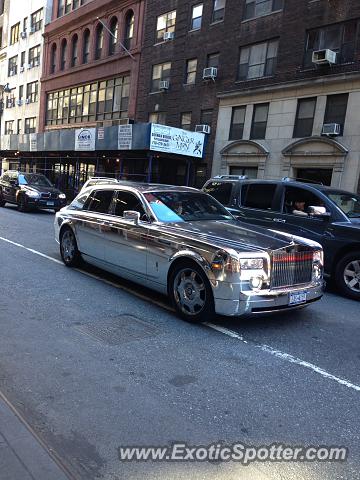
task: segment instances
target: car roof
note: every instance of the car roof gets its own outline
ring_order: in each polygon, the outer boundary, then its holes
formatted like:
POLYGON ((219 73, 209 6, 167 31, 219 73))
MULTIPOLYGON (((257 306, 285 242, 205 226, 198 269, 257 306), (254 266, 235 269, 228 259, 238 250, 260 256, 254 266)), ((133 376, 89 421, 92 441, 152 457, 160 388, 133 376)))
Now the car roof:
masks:
POLYGON ((118 184, 114 183, 108 184, 94 185, 88 188, 93 190, 98 189, 104 189, 119 190, 123 190, 125 186, 126 188, 139 191, 143 193, 150 192, 175 191, 173 192, 200 192, 198 189, 190 187, 183 186, 179 186, 164 184, 146 183, 128 182, 128 184, 118 184))

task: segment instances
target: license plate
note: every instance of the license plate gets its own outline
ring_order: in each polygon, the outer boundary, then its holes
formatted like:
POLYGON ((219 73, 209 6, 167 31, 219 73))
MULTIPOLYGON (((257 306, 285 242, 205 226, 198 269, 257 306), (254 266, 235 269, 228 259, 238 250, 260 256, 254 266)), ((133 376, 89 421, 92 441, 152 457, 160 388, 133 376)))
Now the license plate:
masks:
POLYGON ((289 296, 289 305, 295 305, 299 304, 306 303, 307 299, 307 293, 305 292, 298 292, 294 293, 290 293, 289 296))
POLYGON ((45 203, 47 204, 45 205, 50 206, 54 206, 54 202, 49 201, 45 203))

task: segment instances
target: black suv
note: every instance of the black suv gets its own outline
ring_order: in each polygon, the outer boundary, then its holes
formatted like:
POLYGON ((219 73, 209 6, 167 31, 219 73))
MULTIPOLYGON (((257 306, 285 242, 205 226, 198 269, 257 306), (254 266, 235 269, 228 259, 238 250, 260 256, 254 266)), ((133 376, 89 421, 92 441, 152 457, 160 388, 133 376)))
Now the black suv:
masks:
POLYGON ((205 183, 203 190, 210 194, 223 204, 236 218, 244 222, 261 226, 274 230, 278 230, 315 240, 323 246, 325 259, 325 273, 335 279, 337 287, 346 295, 355 299, 360 299, 360 196, 346 191, 326 186, 295 181, 287 178, 279 181, 253 180, 230 175, 215 177, 205 183))
POLYGON ((49 180, 44 175, 36 173, 26 173, 9 170, 3 174, 0 180, 0 207, 4 207, 6 203, 16 204, 19 210, 23 212, 36 208, 58 210, 66 205, 66 195, 53 186, 49 180))

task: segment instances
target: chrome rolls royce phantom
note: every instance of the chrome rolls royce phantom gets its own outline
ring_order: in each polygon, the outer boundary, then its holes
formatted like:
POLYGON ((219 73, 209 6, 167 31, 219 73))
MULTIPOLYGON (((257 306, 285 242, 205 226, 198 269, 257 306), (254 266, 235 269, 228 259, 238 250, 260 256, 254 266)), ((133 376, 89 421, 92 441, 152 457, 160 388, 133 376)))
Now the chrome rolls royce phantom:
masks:
POLYGON ((81 260, 160 292, 169 296, 176 311, 184 319, 191 322, 209 321, 214 314, 238 316, 280 311, 305 307, 323 296, 323 252, 320 244, 300 237, 239 223, 219 202, 206 193, 187 187, 133 183, 129 185, 98 185, 85 189, 66 207, 55 215, 55 235, 60 247, 61 256, 65 265, 70 267, 78 265, 81 260))

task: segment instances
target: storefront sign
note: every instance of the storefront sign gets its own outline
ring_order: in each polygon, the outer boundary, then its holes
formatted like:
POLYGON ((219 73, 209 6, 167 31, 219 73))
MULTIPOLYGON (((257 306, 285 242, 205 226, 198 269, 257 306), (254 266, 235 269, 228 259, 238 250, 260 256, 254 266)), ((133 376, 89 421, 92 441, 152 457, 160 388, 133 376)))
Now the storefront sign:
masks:
POLYGON ((104 131, 105 133, 104 127, 99 127, 97 131, 97 136, 98 140, 103 140, 104 138, 104 131))
POLYGON ((131 124, 127 125, 119 125, 118 134, 118 150, 131 150, 132 146, 133 130, 132 126, 134 125, 131 124))
POLYGON ((83 129, 75 129, 75 151, 95 151, 96 128, 85 128, 83 129))
POLYGON ((30 134, 30 152, 36 152, 38 150, 37 141, 37 134, 30 134))
POLYGON ((201 133, 184 130, 180 129, 157 124, 152 124, 151 127, 150 150, 151 150, 188 156, 199 158, 203 158, 205 135, 201 133))

